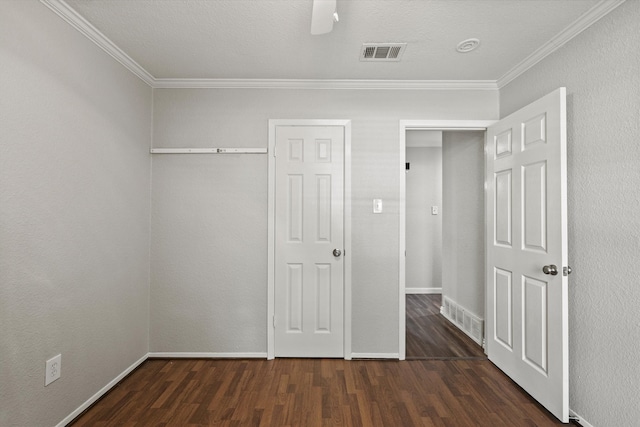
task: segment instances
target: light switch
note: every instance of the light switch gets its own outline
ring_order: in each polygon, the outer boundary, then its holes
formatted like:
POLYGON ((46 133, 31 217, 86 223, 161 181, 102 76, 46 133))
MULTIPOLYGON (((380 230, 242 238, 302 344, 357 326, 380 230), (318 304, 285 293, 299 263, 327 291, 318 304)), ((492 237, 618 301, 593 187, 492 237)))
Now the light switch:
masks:
POLYGON ((373 202, 373 213, 382 213, 383 208, 382 205, 382 199, 374 199, 373 202))
POLYGON ((432 206, 431 209, 432 215, 438 215, 438 206, 432 206))

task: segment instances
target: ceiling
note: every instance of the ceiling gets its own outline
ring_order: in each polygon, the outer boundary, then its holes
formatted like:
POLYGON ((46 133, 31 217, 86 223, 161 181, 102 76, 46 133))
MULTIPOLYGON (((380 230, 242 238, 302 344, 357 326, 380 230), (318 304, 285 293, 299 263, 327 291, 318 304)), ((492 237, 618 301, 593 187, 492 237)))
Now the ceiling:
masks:
POLYGON ((85 20, 127 57, 154 79, 296 79, 434 81, 497 81, 545 51, 549 52, 567 39, 607 13, 617 0, 336 0, 340 19, 331 33, 318 36, 310 35, 312 0, 65 0, 44 0, 45 4, 66 8, 77 14, 75 20, 85 20), (362 44, 369 42, 406 42, 407 46, 400 62, 360 62, 359 57, 362 44), (467 38, 478 38, 481 44, 476 50, 464 54, 456 52, 456 45, 467 38))

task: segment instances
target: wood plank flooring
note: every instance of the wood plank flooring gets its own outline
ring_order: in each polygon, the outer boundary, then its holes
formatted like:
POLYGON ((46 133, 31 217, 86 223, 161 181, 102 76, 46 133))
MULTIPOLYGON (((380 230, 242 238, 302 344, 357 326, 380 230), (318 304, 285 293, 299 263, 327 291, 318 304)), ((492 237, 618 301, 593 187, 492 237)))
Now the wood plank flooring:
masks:
POLYGON ((486 359, 481 347, 439 315, 440 295, 407 295, 407 361, 378 360, 304 359, 249 360, 149 359, 72 423, 73 427, 92 426, 286 426, 299 427, 332 426, 358 427, 381 426, 399 427, 424 426, 436 427, 499 426, 519 427, 550 426, 563 425, 486 359))
POLYGON ((424 426, 455 427, 478 426, 551 426, 562 425, 487 360, 426 360, 400 361, 320 359, 232 360, 208 360, 185 359, 173 360, 149 359, 76 420, 72 426, 277 426, 313 427, 318 426, 386 426, 399 427, 424 426))
POLYGON ((486 356, 481 346, 476 343, 440 314, 441 294, 408 294, 406 298, 406 356, 408 360, 420 359, 479 358, 484 359, 486 356))

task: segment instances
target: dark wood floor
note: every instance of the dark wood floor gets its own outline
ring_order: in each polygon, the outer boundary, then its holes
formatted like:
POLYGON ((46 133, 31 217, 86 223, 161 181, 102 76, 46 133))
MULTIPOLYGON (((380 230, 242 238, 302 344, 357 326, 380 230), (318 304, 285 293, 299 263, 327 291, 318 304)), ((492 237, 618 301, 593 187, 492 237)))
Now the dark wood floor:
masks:
POLYGON ((149 359, 74 422, 72 426, 289 426, 302 427, 325 426, 390 426, 395 427, 428 426, 460 427, 473 426, 551 426, 562 425, 487 360, 424 360, 400 361, 321 359, 233 360, 173 360, 149 359))
POLYGON ((406 298, 406 359, 411 360, 417 359, 486 358, 481 346, 476 343, 440 314, 441 300, 441 294, 408 294, 406 298))
POLYGON ((481 348, 439 315, 439 296, 409 295, 407 299, 407 357, 407 361, 316 359, 238 360, 149 359, 73 422, 73 426, 282 426, 303 427, 326 426, 385 426, 400 427, 423 426, 454 427, 481 426, 504 427, 564 425, 558 421, 485 358, 481 348))

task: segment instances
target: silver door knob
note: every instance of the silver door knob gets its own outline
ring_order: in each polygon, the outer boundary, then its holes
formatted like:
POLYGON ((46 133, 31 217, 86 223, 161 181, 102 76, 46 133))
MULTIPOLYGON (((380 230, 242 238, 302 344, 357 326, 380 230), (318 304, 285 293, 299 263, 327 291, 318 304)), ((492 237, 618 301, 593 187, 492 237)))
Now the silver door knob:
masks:
POLYGON ((342 251, 338 249, 334 249, 333 252, 333 256, 336 257, 340 257, 342 255, 342 251))
POLYGON ((558 270, 556 265, 547 265, 542 268, 543 273, 549 275, 554 275, 554 276, 558 274, 558 270))

